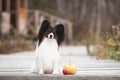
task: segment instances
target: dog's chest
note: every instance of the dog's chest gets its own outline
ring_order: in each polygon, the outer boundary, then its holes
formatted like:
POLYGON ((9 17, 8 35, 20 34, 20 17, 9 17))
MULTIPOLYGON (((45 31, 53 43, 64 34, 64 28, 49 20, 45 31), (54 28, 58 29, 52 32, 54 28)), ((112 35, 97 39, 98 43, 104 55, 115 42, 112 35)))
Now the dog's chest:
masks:
POLYGON ((42 62, 43 68, 45 70, 52 70, 53 69, 53 65, 54 61, 58 60, 60 56, 58 52, 58 45, 55 39, 49 40, 51 39, 45 38, 42 42, 38 48, 40 49, 38 49, 39 51, 39 60, 43 61, 42 62))
POLYGON ((45 38, 41 43, 39 47, 38 48, 40 49, 38 49, 40 53, 39 53, 42 57, 50 59, 51 58, 56 57, 54 56, 58 55, 58 45, 56 40, 55 39, 51 39, 45 38))

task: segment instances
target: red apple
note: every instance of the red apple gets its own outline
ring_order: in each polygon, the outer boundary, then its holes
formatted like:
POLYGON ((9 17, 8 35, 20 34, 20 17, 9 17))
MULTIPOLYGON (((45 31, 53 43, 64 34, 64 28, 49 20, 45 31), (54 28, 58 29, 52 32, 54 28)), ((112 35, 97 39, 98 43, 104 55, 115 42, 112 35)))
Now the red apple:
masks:
POLYGON ((70 72, 66 69, 63 69, 63 73, 64 75, 68 75, 69 73, 70 72))

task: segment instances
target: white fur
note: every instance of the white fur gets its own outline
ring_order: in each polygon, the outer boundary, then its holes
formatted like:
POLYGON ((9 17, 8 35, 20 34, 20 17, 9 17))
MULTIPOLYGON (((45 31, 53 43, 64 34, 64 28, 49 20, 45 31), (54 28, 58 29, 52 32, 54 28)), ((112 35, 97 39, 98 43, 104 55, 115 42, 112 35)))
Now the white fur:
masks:
POLYGON ((32 72, 40 74, 44 74, 44 72, 50 73, 51 75, 51 73, 54 74, 59 74, 59 71, 58 70, 60 66, 59 64, 60 58, 60 54, 59 53, 57 41, 54 39, 44 38, 44 39, 39 46, 36 46, 35 57, 35 61, 32 68, 32 72))

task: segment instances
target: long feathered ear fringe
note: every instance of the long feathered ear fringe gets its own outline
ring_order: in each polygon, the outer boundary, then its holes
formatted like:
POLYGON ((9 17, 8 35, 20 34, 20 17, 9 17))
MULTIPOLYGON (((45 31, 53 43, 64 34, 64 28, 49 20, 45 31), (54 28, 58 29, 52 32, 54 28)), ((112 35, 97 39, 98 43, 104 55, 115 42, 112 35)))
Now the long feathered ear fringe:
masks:
POLYGON ((64 32, 64 25, 63 24, 59 24, 55 26, 56 33, 58 37, 57 36, 58 41, 58 45, 60 45, 62 41, 63 43, 64 39, 64 35, 65 37, 64 32))
POLYGON ((45 19, 42 23, 41 27, 39 31, 38 37, 39 41, 38 46, 40 44, 43 38, 44 34, 50 26, 50 23, 46 20, 45 19))

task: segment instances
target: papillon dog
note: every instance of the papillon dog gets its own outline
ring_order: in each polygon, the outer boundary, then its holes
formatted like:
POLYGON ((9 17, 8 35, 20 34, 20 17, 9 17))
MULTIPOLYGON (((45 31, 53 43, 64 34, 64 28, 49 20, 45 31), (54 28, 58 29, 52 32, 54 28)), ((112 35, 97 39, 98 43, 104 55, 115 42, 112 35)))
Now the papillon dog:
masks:
POLYGON ((60 72, 60 60, 59 45, 63 42, 64 38, 64 26, 63 24, 59 24, 54 27, 51 27, 51 26, 48 20, 44 20, 42 23, 41 27, 39 31, 38 37, 38 41, 36 47, 35 56, 35 60, 33 65, 32 70, 33 73, 42 74, 59 74, 60 72))

